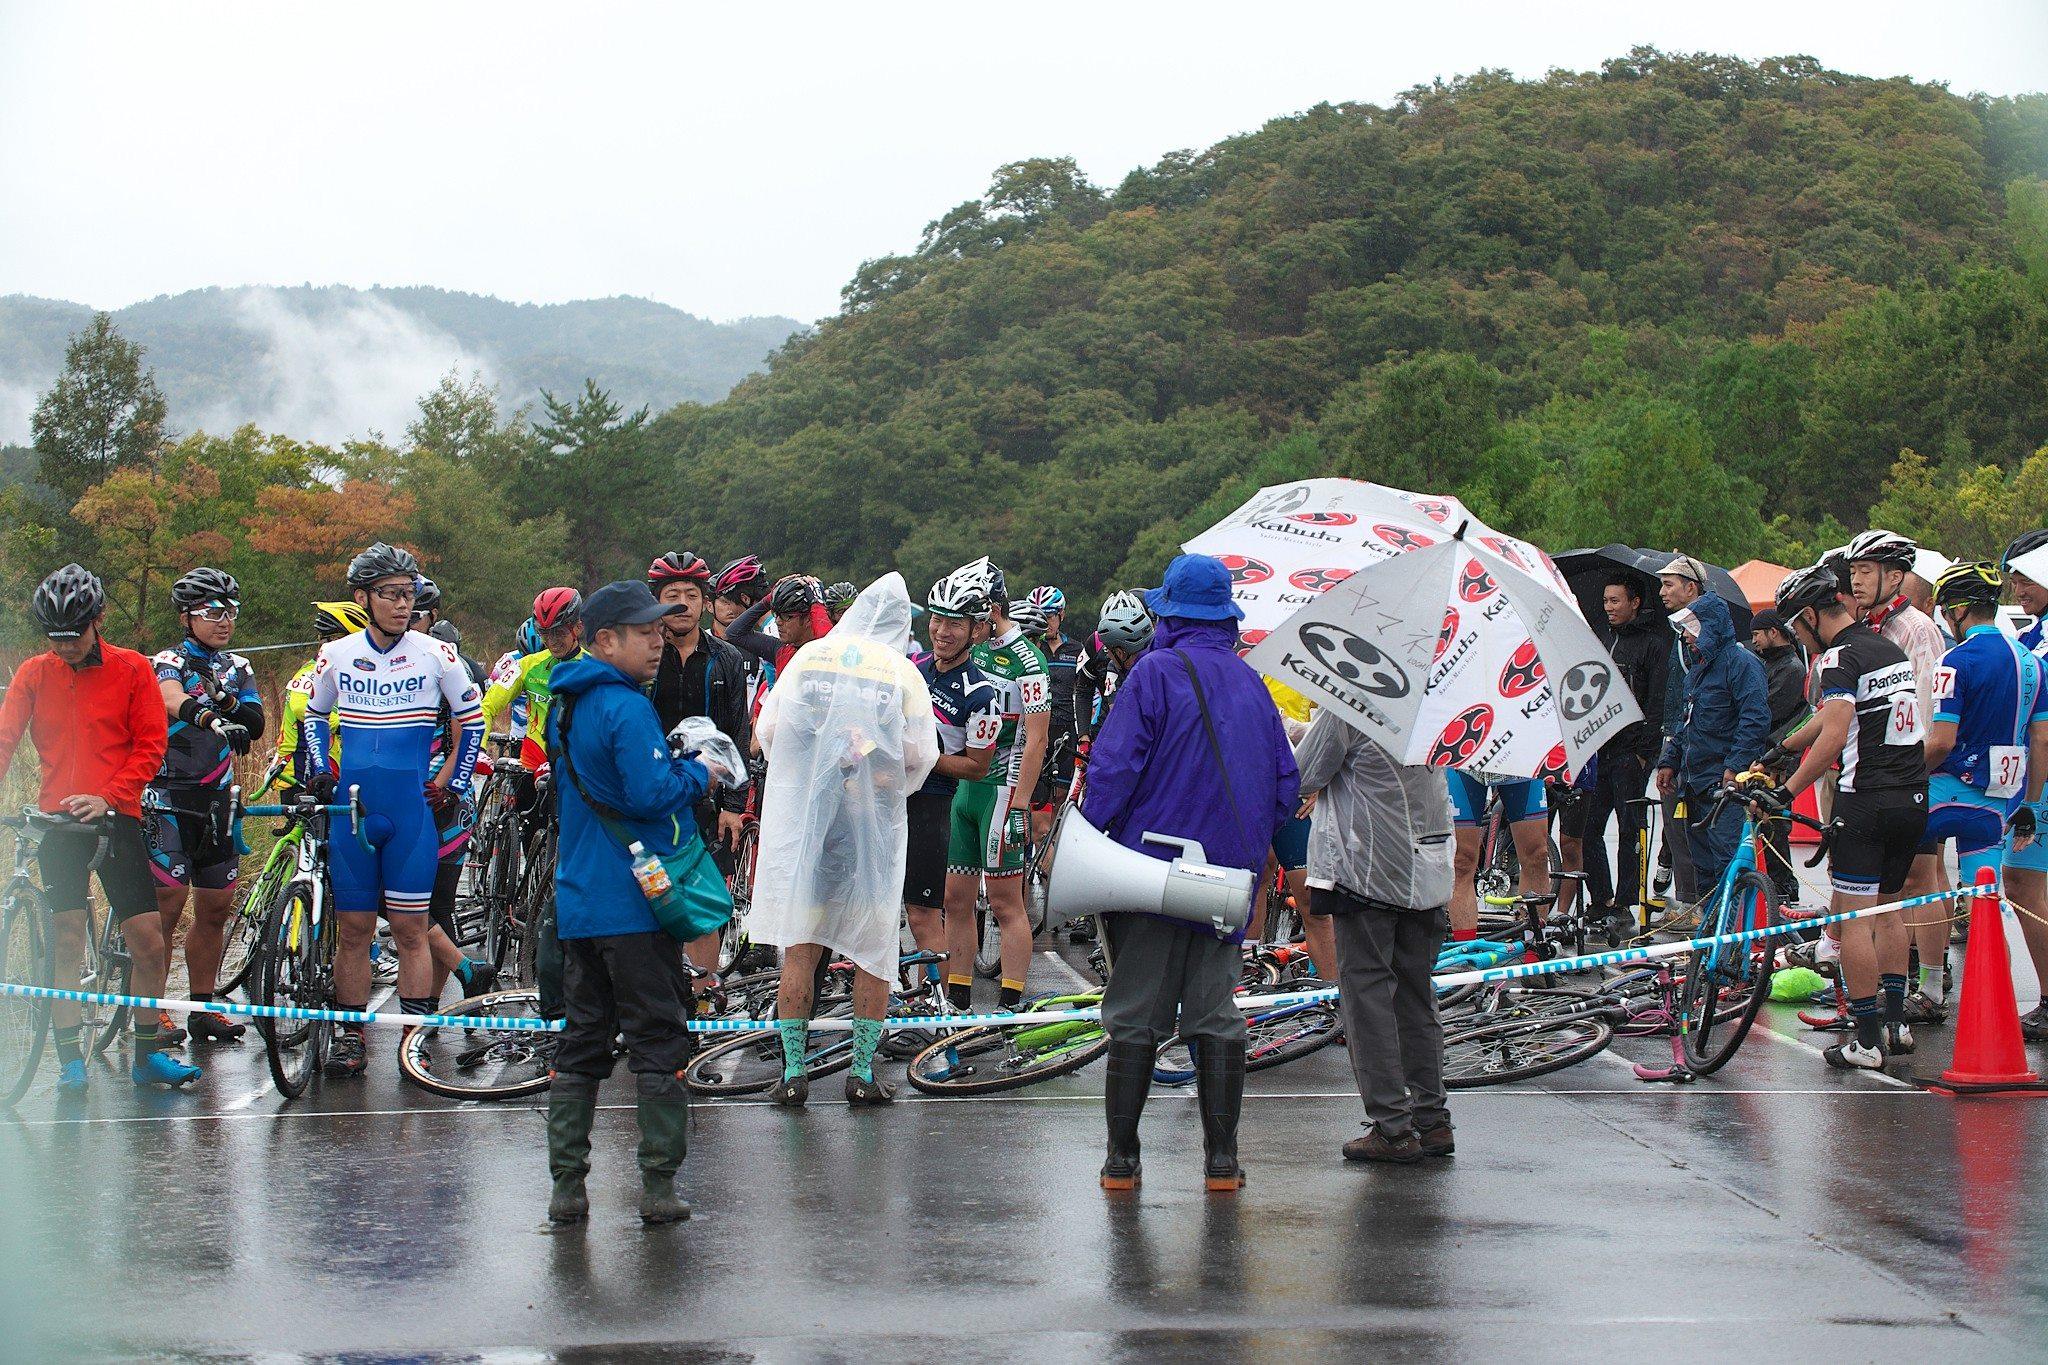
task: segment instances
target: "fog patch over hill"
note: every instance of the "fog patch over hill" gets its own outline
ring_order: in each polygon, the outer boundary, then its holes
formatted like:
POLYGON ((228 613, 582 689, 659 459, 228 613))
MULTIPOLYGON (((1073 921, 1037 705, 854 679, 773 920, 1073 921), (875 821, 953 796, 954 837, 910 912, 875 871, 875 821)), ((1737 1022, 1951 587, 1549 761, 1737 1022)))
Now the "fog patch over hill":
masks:
POLYGON ((374 433, 396 437, 417 414, 418 398, 451 370, 481 373, 487 383, 499 382, 490 361, 437 329, 423 325, 374 295, 362 295, 317 317, 295 308, 276 290, 260 289, 243 292, 238 302, 239 321, 256 342, 256 363, 240 393, 191 418, 191 424, 222 432, 249 421, 261 428, 327 444, 374 433))

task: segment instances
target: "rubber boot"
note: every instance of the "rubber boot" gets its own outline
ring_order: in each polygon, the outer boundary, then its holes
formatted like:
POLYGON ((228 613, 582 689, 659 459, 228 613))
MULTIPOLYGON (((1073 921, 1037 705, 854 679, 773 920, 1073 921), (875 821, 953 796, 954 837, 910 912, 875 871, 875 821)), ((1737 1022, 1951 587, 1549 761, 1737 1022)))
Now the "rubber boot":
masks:
POLYGON ((1205 1188, 1213 1192, 1236 1192, 1246 1181, 1237 1156, 1237 1134, 1245 1081, 1246 1047, 1243 1042, 1224 1043, 1204 1037, 1197 1052, 1197 1085, 1205 1148, 1205 1188))
POLYGON ((1147 1043, 1112 1041, 1108 1050, 1105 1101, 1108 1140, 1106 1160, 1099 1177, 1102 1189, 1120 1191, 1138 1189, 1141 1179, 1139 1124, 1151 1083, 1155 1061, 1153 1048, 1147 1043))
POLYGON ((597 1078, 574 1073, 555 1073, 552 1078, 547 1115, 549 1166, 553 1184, 548 1210, 549 1221, 560 1224, 580 1222, 588 1217, 589 1205, 585 1183, 589 1167, 592 1129, 596 1112, 597 1078))
POLYGON ((687 1151, 688 1098, 686 1089, 677 1075, 645 1073, 638 1075, 637 1117, 640 1134, 638 1158, 642 1179, 640 1214, 643 1224, 651 1226, 681 1221, 691 1217, 690 1205, 678 1197, 673 1184, 687 1151))

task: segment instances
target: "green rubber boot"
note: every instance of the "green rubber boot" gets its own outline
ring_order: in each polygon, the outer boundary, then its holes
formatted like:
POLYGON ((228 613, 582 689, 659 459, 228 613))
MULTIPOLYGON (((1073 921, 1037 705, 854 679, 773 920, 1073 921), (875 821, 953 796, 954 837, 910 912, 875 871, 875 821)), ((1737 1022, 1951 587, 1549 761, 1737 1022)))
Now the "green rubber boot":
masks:
POLYGON ((640 1075, 637 1117, 641 1139, 637 1153, 642 1177, 640 1213, 644 1225, 652 1226, 687 1220, 691 1214, 690 1205, 675 1194, 675 1179, 687 1151, 688 1095, 680 1080, 670 1075, 640 1075))
POLYGON ((588 1218, 589 1206, 585 1182, 588 1173, 592 1131, 596 1110, 597 1079, 579 1074, 556 1074, 551 1085, 547 1115, 549 1166, 553 1184, 548 1210, 549 1221, 560 1224, 577 1223, 588 1218))

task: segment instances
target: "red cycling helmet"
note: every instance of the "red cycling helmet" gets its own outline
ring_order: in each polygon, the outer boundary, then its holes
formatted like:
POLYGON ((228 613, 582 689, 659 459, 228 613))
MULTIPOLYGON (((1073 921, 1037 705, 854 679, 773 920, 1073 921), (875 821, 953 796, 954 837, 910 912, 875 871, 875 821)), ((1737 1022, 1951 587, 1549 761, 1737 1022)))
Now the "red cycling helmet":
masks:
POLYGON ((710 566, 698 556, 688 551, 666 553, 653 561, 647 569, 646 576, 649 586, 657 588, 666 582, 685 581, 708 585, 712 576, 710 566))
POLYGON ((713 595, 731 597, 750 601, 762 595, 767 581, 767 574, 757 556, 749 555, 731 561, 721 568, 711 582, 713 595))
POLYGON ((580 617, 583 601, 580 593, 568 587, 556 587, 543 590, 535 599, 533 605, 533 617, 538 628, 544 631, 575 624, 580 617))

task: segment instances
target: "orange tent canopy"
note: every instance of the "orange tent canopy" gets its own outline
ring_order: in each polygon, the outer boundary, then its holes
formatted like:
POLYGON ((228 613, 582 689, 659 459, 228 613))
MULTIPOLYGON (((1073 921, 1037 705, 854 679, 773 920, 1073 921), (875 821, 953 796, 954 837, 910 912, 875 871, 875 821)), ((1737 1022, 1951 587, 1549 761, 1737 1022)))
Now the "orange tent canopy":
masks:
POLYGON ((1751 560, 1732 570, 1732 575, 1754 612, 1773 608, 1776 589, 1785 576, 1792 572, 1791 568, 1760 560, 1751 560))

